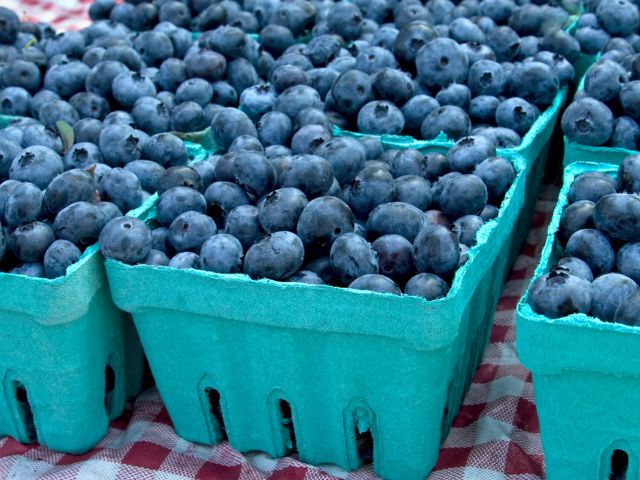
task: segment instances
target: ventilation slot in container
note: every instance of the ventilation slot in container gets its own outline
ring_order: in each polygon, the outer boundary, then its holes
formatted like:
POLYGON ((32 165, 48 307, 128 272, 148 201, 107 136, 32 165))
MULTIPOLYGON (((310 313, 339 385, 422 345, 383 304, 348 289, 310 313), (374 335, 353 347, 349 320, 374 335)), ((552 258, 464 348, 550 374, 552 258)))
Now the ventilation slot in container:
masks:
POLYGON ((611 456, 610 471, 609 480, 626 480, 629 461, 629 457, 625 451, 620 449, 615 449, 611 456))
POLYGON ((115 372, 113 368, 108 364, 107 364, 105 368, 105 393, 104 400, 105 408, 107 415, 111 416, 113 405, 113 395, 115 388, 115 372))
POLYGON ((285 399, 280 399, 279 404, 280 422, 281 420, 283 444, 285 454, 289 454, 297 450, 295 431, 294 426, 291 405, 285 399))
POLYGON ((24 430, 24 434, 27 442, 31 444, 37 440, 37 436, 32 409, 28 397, 26 389, 20 382, 15 382, 15 397, 17 401, 17 412, 19 417, 19 421, 24 430))
POLYGON ((371 424, 369 412, 365 409, 361 408, 356 408, 354 411, 354 434, 356 451, 360 465, 373 463, 373 458, 374 440, 371 431, 371 424))
POLYGON ((216 389, 210 388, 206 388, 205 391, 209 404, 211 414, 214 420, 213 424, 216 431, 216 441, 221 441, 226 439, 227 435, 223 417, 222 414, 220 393, 216 389))

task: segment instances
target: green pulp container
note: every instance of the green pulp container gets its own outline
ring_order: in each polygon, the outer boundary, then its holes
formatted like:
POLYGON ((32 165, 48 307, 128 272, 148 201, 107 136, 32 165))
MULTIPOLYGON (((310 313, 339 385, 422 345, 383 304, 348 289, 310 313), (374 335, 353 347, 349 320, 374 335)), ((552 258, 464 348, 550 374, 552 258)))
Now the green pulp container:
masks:
MULTIPOLYGON (((628 460, 626 475, 614 478, 639 479, 638 462, 640 458, 640 414, 637 409, 637 397, 640 392, 640 368, 637 357, 640 346, 640 329, 619 324, 607 323, 583 314, 576 314, 558 319, 549 319, 532 311, 525 293, 517 308, 517 352, 523 364, 532 371, 547 476, 549 480, 581 479, 586 480, 610 480, 612 465, 626 453, 628 460)), ((597 171, 616 177, 618 166, 610 164, 574 163, 565 168, 564 183, 548 231, 547 238, 534 279, 546 273, 562 256, 562 248, 556 240, 561 214, 568 203, 567 198, 569 189, 576 176, 584 172, 597 171)))
POLYGON ((0 328, 3 332, 4 341, 0 343, 0 373, 2 377, 2 394, 0 398, 0 434, 10 436, 22 443, 38 442, 54 450, 71 453, 83 453, 97 444, 107 432, 108 420, 117 418, 123 411, 125 399, 136 395, 140 389, 143 369, 143 354, 137 334, 129 315, 119 310, 113 303, 104 270, 103 259, 95 244, 86 250, 79 262, 69 267, 67 275, 52 280, 0 272, 0 328))
MULTIPOLYGON (((469 251, 469 260, 456 274, 449 296, 435 301, 333 287, 248 279, 244 274, 226 275, 190 269, 182 270, 144 265, 130 266, 110 259, 105 262, 115 304, 132 314, 160 392, 178 434, 187 440, 212 445, 227 436, 231 445, 242 452, 258 450, 276 457, 286 455, 295 444, 301 461, 316 464, 332 463, 349 470, 359 467, 358 437, 368 433, 373 440, 373 462, 376 473, 388 479, 423 479, 435 464, 441 440, 445 437, 487 343, 494 312, 510 263, 509 251, 526 236, 527 228, 516 230, 525 203, 527 180, 531 172, 523 158, 511 151, 502 154, 513 162, 518 174, 501 207, 499 217, 483 226, 478 235, 478 245, 469 251)), ((152 207, 141 217, 152 224, 156 212, 152 207)))
MULTIPOLYGON (((0 273, 0 326, 5 340, 0 343, 0 373, 2 380, 0 400, 0 435, 8 435, 23 443, 37 442, 56 451, 78 454, 92 449, 107 434, 108 422, 123 414, 125 399, 136 396, 141 387, 144 364, 144 357, 139 338, 129 314, 119 310, 113 302, 104 267, 104 260, 96 243, 85 250, 79 261, 68 268, 66 275, 55 279, 35 278, 9 273, 0 273)), ((155 196, 138 209, 128 213, 134 217, 145 211, 157 200, 155 196)))

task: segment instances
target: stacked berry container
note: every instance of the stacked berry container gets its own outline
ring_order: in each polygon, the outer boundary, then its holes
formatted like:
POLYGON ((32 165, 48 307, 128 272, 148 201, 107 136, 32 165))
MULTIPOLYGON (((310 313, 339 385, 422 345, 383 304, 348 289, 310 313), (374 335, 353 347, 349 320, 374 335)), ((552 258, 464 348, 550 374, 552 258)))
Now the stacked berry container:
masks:
MULTIPOLYGON (((524 238, 527 229, 515 230, 525 202, 528 169, 523 158, 509 151, 501 154, 512 162, 518 173, 502 204, 498 218, 485 225, 478 233, 478 245, 469 251, 469 260, 457 273, 448 296, 434 301, 365 291, 250 279, 246 276, 141 265, 133 266, 107 259, 107 272, 116 304, 132 314, 159 389, 178 434, 193 442, 213 444, 228 436, 231 445, 241 451, 261 450, 275 456, 285 455, 295 446, 301 460, 312 464, 333 463, 350 470, 361 465, 360 437, 369 435, 373 440, 373 460, 375 472, 389 479, 423 479, 437 460, 439 445, 459 407, 486 344, 494 310, 510 265, 508 256, 499 254, 524 238), (147 285, 143 293, 136 286, 147 285)), ((141 218, 152 223, 156 214, 152 207, 141 218)))
MULTIPOLYGON (((640 387, 640 371, 635 360, 640 340, 638 329, 627 325, 603 322, 583 314, 574 314, 561 318, 551 319, 534 312, 529 302, 529 296, 525 294, 517 307, 517 348, 520 359, 532 372, 548 479, 585 478, 610 479, 613 472, 626 470, 626 476, 615 478, 637 478, 640 449, 640 419, 635 408, 637 392, 640 387)), ((619 166, 610 164, 574 163, 565 168, 564 183, 549 228, 546 242, 533 281, 548 272, 561 256, 562 248, 556 238, 562 213, 568 203, 568 192, 575 178, 584 172, 599 172, 615 177, 619 166)))

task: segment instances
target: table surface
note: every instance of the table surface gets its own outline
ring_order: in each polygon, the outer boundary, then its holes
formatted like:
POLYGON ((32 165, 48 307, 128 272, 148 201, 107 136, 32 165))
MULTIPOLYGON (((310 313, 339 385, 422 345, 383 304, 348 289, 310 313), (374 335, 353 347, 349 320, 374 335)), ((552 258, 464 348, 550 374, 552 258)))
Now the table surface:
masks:
MULTIPOLYGON (((490 342, 451 430, 441 449, 437 464, 428 478, 432 480, 536 480, 544 478, 544 466, 531 375, 518 360, 515 348, 514 310, 519 298, 526 288, 537 263, 558 191, 557 187, 545 185, 538 201, 531 231, 505 285, 495 316, 490 342)), ((127 405, 125 413, 111 424, 107 435, 95 449, 83 455, 70 455, 58 453, 37 445, 24 446, 7 437, 0 439, 0 478, 63 480, 123 479, 140 480, 150 479, 173 480, 199 479, 242 480, 314 480, 338 478, 352 480, 376 479, 370 464, 354 472, 346 472, 334 466, 313 467, 298 461, 295 456, 275 460, 264 454, 241 455, 225 442, 215 446, 204 446, 191 443, 177 436, 157 391, 151 389, 144 392, 132 403, 127 405)), ((22 18, 50 22, 59 30, 83 28, 89 22, 86 11, 92 0, 0 0, 0 5, 14 9, 22 18)))

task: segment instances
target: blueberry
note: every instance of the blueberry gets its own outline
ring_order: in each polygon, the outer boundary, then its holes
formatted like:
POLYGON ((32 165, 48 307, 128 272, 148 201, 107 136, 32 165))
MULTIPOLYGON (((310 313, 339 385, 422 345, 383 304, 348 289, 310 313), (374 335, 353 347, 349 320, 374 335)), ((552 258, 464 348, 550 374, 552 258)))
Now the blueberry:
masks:
POLYGON ((160 133, 152 136, 146 141, 142 147, 143 157, 157 163, 164 167, 169 167, 182 165, 186 164, 188 157, 188 153, 182 141, 176 136, 169 133, 160 133))
POLYGON ((318 148, 326 142, 331 141, 331 132, 325 127, 320 125, 312 124, 300 128, 293 136, 291 142, 291 149, 294 154, 314 154, 318 148))
POLYGON ((159 75, 158 79, 161 87, 165 90, 175 92, 179 85, 188 79, 186 62, 178 58, 168 58, 162 62, 159 68, 159 75))
POLYGON ((610 109, 603 103, 597 100, 586 97, 574 101, 567 108, 562 116, 561 125, 564 133, 570 141, 584 145, 598 146, 603 145, 609 141, 613 132, 614 118, 610 109))
POLYGON ((444 106, 449 105, 457 106, 467 111, 470 105, 471 95, 469 88, 465 85, 457 84, 453 83, 439 91, 436 95, 436 99, 440 105, 444 106))
POLYGON ((68 205, 79 201, 92 202, 96 199, 98 191, 96 182, 94 178, 83 170, 77 169, 72 169, 56 176, 48 186, 44 193, 44 204, 48 212, 55 215, 68 205))
POLYGON ((354 40, 360 36, 362 29, 363 16, 361 10, 354 4, 346 1, 342 1, 337 3, 333 6, 331 15, 328 16, 327 21, 329 29, 331 32, 341 36, 345 41, 354 40))
POLYGON ((365 150, 365 158, 368 160, 375 160, 384 152, 384 148, 381 142, 378 138, 369 136, 363 136, 358 138, 358 140, 365 150))
POLYGON ((292 32, 286 27, 279 25, 266 25, 260 32, 260 42, 262 47, 266 49, 271 53, 278 56, 282 54, 288 47, 294 44, 295 40, 292 32))
POLYGON ((172 188, 161 195, 156 208, 158 223, 163 226, 169 226, 173 220, 182 213, 189 211, 193 211, 201 213, 205 212, 207 208, 207 202, 202 194, 191 188, 179 186, 172 188))
POLYGON ((397 234, 402 236, 411 242, 413 242, 420 230, 426 223, 426 218, 423 212, 414 206, 403 202, 390 202, 378 205, 371 213, 367 222, 367 230, 369 235, 373 238, 388 234, 397 234))
POLYGON ((258 84, 245 89, 240 96, 240 109, 250 117, 254 121, 258 120, 262 115, 272 110, 276 99, 276 94, 272 86, 265 84, 258 84))
POLYGON ((367 241, 355 233, 347 233, 338 237, 333 243, 330 253, 330 259, 331 265, 341 282, 347 285, 360 276, 378 272, 378 264, 377 253, 367 241))
POLYGON ((619 191, 630 193, 640 193, 640 156, 636 155, 632 155, 625 158, 620 165, 618 172, 618 183, 617 187, 619 191))
POLYGON ((3 71, 2 75, 2 79, 5 86, 13 86, 23 88, 32 94, 38 91, 41 85, 42 77, 39 68, 35 63, 23 60, 15 60, 7 65, 3 71))
POLYGON ((220 273, 240 273, 242 266, 243 248, 239 241, 234 236, 226 234, 218 234, 210 237, 202 246, 200 256, 200 268, 204 270, 220 273))
POLYGON ((0 25, 2 25, 2 29, 0 31, 0 43, 7 44, 12 44, 16 39, 20 24, 18 16, 11 10, 4 7, 0 7, 0 25))
POLYGON ((480 163, 475 169, 474 174, 483 180, 487 188, 489 202, 495 204, 499 205, 504 198, 507 191, 515 179, 516 173, 512 164, 503 158, 491 156, 480 163))
POLYGON ((208 214, 221 225, 223 222, 223 218, 233 209, 241 205, 246 205, 250 204, 249 198, 242 188, 236 184, 224 181, 217 181, 210 185, 205 192, 205 196, 208 214))
POLYGON ((614 147, 623 148, 631 150, 636 150, 640 149, 640 126, 633 118, 626 116, 615 118, 614 128, 611 140, 611 146, 614 147))
POLYGON ((495 52, 497 61, 501 62, 514 60, 520 55, 520 39, 517 33, 507 26, 498 26, 492 30, 487 39, 489 47, 495 52))
POLYGON ((212 135, 215 141, 221 146, 223 150, 227 150, 235 138, 241 135, 250 135, 257 138, 258 134, 254 125, 250 118, 243 112, 234 108, 225 108, 218 113, 214 118, 211 124, 212 135))
POLYGON ((525 100, 517 97, 512 97, 500 103, 496 110, 496 121, 499 126, 510 129, 522 136, 527 133, 537 119, 538 114, 535 107, 525 100))
POLYGON ((176 166, 164 170, 158 179, 157 188, 158 194, 161 195, 168 190, 178 186, 189 187, 202 193, 204 191, 204 187, 201 176, 193 168, 186 166, 176 166))
POLYGON ((345 192, 345 199, 355 214, 364 217, 373 209, 380 204, 392 201, 395 195, 395 188, 393 178, 387 171, 374 167, 371 167, 361 170, 348 186, 345 192))
POLYGON ((169 257, 163 252, 155 249, 151 249, 145 258, 141 263, 146 265, 157 266, 168 266, 170 262, 169 257))
POLYGON ((412 205, 422 210, 426 210, 429 206, 431 202, 431 190, 429 182, 420 176, 412 175, 406 175, 396 178, 394 182, 395 188, 395 201, 407 203, 412 205))
POLYGON ((385 101, 373 101, 368 103, 360 110, 357 121, 359 131, 363 133, 372 134, 400 134, 403 130, 405 121, 401 111, 396 106, 389 102, 385 101))
POLYGON ((114 204, 110 202, 99 202, 94 205, 99 208, 98 209, 103 215, 105 219, 105 223, 113 218, 118 217, 123 215, 121 210, 114 204))
POLYGON ((388 293, 397 295, 401 295, 401 290, 395 282, 386 276, 378 274, 367 274, 359 277, 349 284, 348 288, 360 290, 367 290, 379 293, 388 293))
POLYGON ((141 130, 151 135, 158 133, 168 131, 170 123, 170 114, 169 110, 164 103, 157 99, 152 97, 145 96, 136 100, 132 110, 132 114, 136 124, 141 130))
POLYGON ((559 80, 557 76, 549 66, 541 62, 533 61, 517 64, 509 76, 508 81, 508 87, 510 92, 514 96, 520 97, 539 107, 546 107, 552 103, 559 89, 559 80))
MULTIPOLYGON (((541 48, 541 40, 537 37, 533 35, 529 35, 520 38, 520 55, 524 58, 533 57, 539 53, 541 48)), ((573 72, 573 66, 572 69, 573 72)))
POLYGON ((419 273, 411 278, 405 286, 404 293, 407 295, 420 296, 428 300, 437 300, 435 299, 446 297, 449 291, 449 287, 443 279, 432 273, 419 273))
POLYGON ((579 59, 580 53, 580 44, 576 38, 571 34, 559 28, 555 28, 547 32, 542 40, 542 49, 559 54, 566 58, 569 62, 574 63, 579 59))
POLYGON ((80 61, 69 61, 71 62, 58 64, 50 67, 45 74, 43 84, 46 89, 54 92, 64 98, 69 98, 74 94, 84 89, 85 84, 90 68, 80 61))
POLYGON ((592 292, 590 282, 562 271, 553 271, 536 279, 529 289, 529 302, 535 312, 550 318, 558 318, 577 313, 587 313, 591 310, 592 298, 592 292))
POLYGON ((289 167, 279 175, 279 182, 281 187, 294 187, 299 189, 309 198, 314 198, 324 193, 331 187, 334 177, 331 164, 323 158, 315 155, 309 155, 305 154, 292 157, 289 167))
POLYGON ((216 51, 205 49, 197 49, 188 53, 184 58, 188 77, 194 77, 201 78, 211 82, 216 82, 220 80, 224 77, 227 67, 227 63, 224 56, 216 51))
POLYGON ((228 150, 229 153, 234 152, 254 152, 263 153, 264 149, 262 145, 259 140, 255 137, 248 135, 242 135, 234 139, 228 150))
POLYGON ((460 256, 460 248, 457 240, 454 234, 448 228, 438 225, 426 224, 420 231, 413 242, 413 257, 416 268, 419 273, 425 273, 430 272, 442 276, 449 276, 453 274, 458 267, 460 256))
POLYGON ((123 106, 130 109, 138 99, 145 96, 155 96, 157 92, 153 81, 147 76, 143 74, 135 72, 124 72, 117 75, 114 79, 112 85, 112 92, 115 99, 123 106))
POLYGON ((160 66, 163 61, 174 56, 174 49, 170 38, 163 33, 155 31, 145 31, 136 35, 133 41, 133 46, 147 66, 160 66))
POLYGON ((172 253, 172 247, 169 241, 169 227, 159 227, 152 230, 152 249, 154 250, 161 251, 166 254, 172 253))
POLYGON ((105 225, 106 219, 100 208, 94 204, 83 201, 79 201, 71 204, 64 208, 56 215, 53 227, 58 238, 70 241, 80 247, 85 247, 94 243, 98 238, 102 229, 105 225))
POLYGON ((584 84, 584 89, 588 96, 605 103, 609 103, 617 98, 623 85, 628 81, 628 76, 623 67, 612 61, 604 60, 598 62, 589 69, 585 77, 584 84))
POLYGON ((567 243, 566 252, 568 256, 576 257, 586 262, 589 266, 595 277, 605 273, 609 273, 614 266, 615 260, 615 253, 608 239, 604 234, 597 230, 591 229, 583 229, 572 234, 567 243))
POLYGON ((585 279, 589 282, 593 282, 593 275, 587 263, 580 259, 575 257, 563 257, 553 268, 555 271, 562 270, 568 273, 577 277, 585 279))
POLYGON ((233 236, 239 240, 245 250, 262 238, 264 233, 258 219, 258 209, 251 205, 240 205, 229 212, 225 220, 225 233, 233 236))
POLYGON ((21 147, 15 143, 11 141, 5 140, 0 140, 0 179, 4 179, 9 175, 9 171, 12 161, 21 151, 21 147))
POLYGON ((467 175, 462 175, 443 185, 443 188, 439 198, 439 203, 442 210, 450 219, 454 220, 465 215, 477 215, 481 213, 488 200, 488 190, 482 179, 474 175, 471 174, 467 175))
POLYGON ((625 113, 632 117, 635 120, 640 120, 640 80, 635 80, 625 84, 621 87, 619 97, 620 103, 625 113))
POLYGON ((136 160, 126 165, 125 169, 134 173, 140 182, 142 190, 152 193, 158 189, 159 180, 165 171, 163 167, 154 162, 147 160, 136 160))
POLYGON ((416 66, 418 77, 421 83, 430 88, 440 87, 444 87, 452 83, 463 83, 466 79, 469 66, 469 61, 467 56, 458 43, 453 40, 446 38, 437 38, 430 41, 419 50, 416 57, 416 66))
POLYGON ((200 269, 200 259, 199 255, 193 252, 181 252, 172 257, 169 262, 169 266, 173 268, 182 269, 200 269))
POLYGON ((42 106, 56 100, 61 100, 60 96, 54 92, 47 90, 41 90, 34 94, 31 100, 31 113, 34 118, 39 118, 40 114, 39 113, 42 106))
POLYGON ((9 246, 14 256, 19 260, 23 262, 39 262, 43 257, 47 249, 55 239, 54 233, 52 229, 48 224, 37 221, 18 226, 9 237, 9 246))
POLYGON ((66 275, 67 268, 78 261, 81 255, 81 252, 76 245, 66 240, 56 240, 49 246, 44 255, 43 265, 47 278, 52 279, 66 275))
POLYGON ((594 223, 599 230, 613 239, 629 242, 636 242, 640 241, 640 197, 633 194, 619 193, 621 194, 613 193, 600 198, 596 203, 593 215, 594 223))
POLYGON ((194 102, 186 101, 173 108, 171 112, 171 128, 173 131, 184 132, 189 132, 201 130, 205 127, 205 123, 204 112, 201 106, 194 102))
POLYGON ((485 138, 476 136, 469 136, 460 139, 451 147, 447 154, 449 164, 452 169, 464 173, 471 173, 480 164, 485 160, 496 155, 496 150, 494 145, 485 138))
POLYGON ((588 200, 583 200, 571 204, 565 208, 560 219, 560 224, 558 228, 558 236, 563 243, 567 242, 571 236, 579 230, 586 228, 593 228, 593 212, 595 209, 595 203, 588 200))
POLYGON ((593 282, 591 287, 592 293, 592 314, 605 322, 610 322, 614 321, 616 311, 623 301, 638 291, 638 285, 630 278, 617 273, 609 273, 596 278, 593 282))
POLYGON ((193 170, 198 174, 202 182, 203 189, 205 189, 211 184, 215 181, 215 168, 214 164, 210 161, 211 157, 207 159, 195 162, 190 165, 193 170))
POLYGON ((459 243, 472 247, 477 243, 477 233, 484 223, 484 221, 479 215, 465 215, 454 221, 453 230, 457 238, 459 243))
POLYGON ((474 96, 483 95, 499 96, 504 92, 507 79, 502 67, 499 63, 489 60, 479 60, 471 65, 469 69, 468 79, 467 81, 470 89, 474 96))
POLYGON ((601 198, 605 196, 616 192, 616 182, 612 177, 600 172, 587 172, 577 176, 571 185, 568 194, 568 200, 570 204, 574 203, 581 200, 589 200, 592 202, 596 202, 601 198))
MULTIPOLYGON (((319 109, 313 108, 308 108, 299 112, 295 119, 293 126, 294 131, 308 125, 320 125, 324 127, 329 131, 332 127, 331 120, 325 112, 319 109)), ((278 114, 282 112, 274 112, 278 114)))
POLYGON ((278 157, 285 157, 291 155, 291 149, 282 145, 272 145, 265 148, 265 156, 273 163, 275 168, 275 162, 278 157))
POLYGON ((32 146, 26 148, 13 159, 9 172, 11 179, 26 182, 31 182, 41 189, 45 189, 52 179, 57 175, 63 171, 63 164, 59 155, 49 148, 40 146, 32 146))
POLYGON ((10 270, 10 273, 28 276, 30 277, 45 278, 46 276, 43 264, 40 262, 28 262, 21 265, 10 270))
POLYGON ((434 109, 424 120, 421 127, 421 137, 428 140, 437 137, 440 132, 444 132, 447 137, 452 140, 456 140, 469 134, 471 129, 471 125, 470 120, 466 112, 459 107, 450 105, 434 109))
POLYGON ((311 200, 303 210, 298 221, 297 232, 303 243, 309 252, 328 253, 333 242, 342 234, 353 232, 354 228, 354 220, 353 215, 346 203, 336 197, 325 196, 311 200))
POLYGON ((13 191, 8 197, 4 209, 4 218, 8 227, 14 228, 37 220, 40 216, 43 204, 43 198, 42 191, 33 184, 25 182, 17 185, 13 191))
POLYGON ((420 128, 425 117, 440 106, 437 100, 427 95, 416 95, 407 101, 402 107, 401 111, 405 119, 405 130, 409 133, 416 136, 420 135, 420 128))
POLYGON ((293 233, 282 231, 268 235, 257 243, 250 247, 246 254, 244 262, 244 272, 253 278, 268 278, 276 280, 283 280, 292 275, 299 270, 303 263, 305 251, 303 243, 299 237, 293 233), (273 255, 273 251, 278 251, 279 255, 273 255))
POLYGON ((124 263, 133 264, 144 261, 151 249, 152 237, 150 230, 142 221, 134 218, 123 216, 111 220, 106 224, 99 237, 100 249, 105 258, 115 259, 124 263))
POLYGON ((295 188, 282 188, 284 189, 275 190, 264 197, 258 204, 258 220, 264 232, 271 233, 278 231, 295 231, 300 216, 308 202, 305 195, 299 190, 295 188))
POLYGON ((414 273, 415 269, 413 263, 412 244, 405 238, 399 235, 393 234, 388 234, 380 237, 373 242, 372 247, 376 252, 378 256, 378 264, 380 272, 398 283, 402 283, 414 273))
POLYGON ((129 113, 121 110, 117 110, 109 113, 103 120, 103 125, 104 127, 116 125, 127 126, 131 128, 135 128, 135 122, 132 115, 129 113))
POLYGON ((204 214, 192 211, 187 211, 177 216, 170 225, 169 230, 169 242, 176 252, 191 251, 199 252, 203 244, 210 238, 217 233, 217 227, 213 219, 204 214))
POLYGON ((144 146, 149 137, 143 132, 124 125, 112 125, 104 128, 101 133, 99 139, 99 145, 104 161, 111 166, 121 166, 135 160, 141 159, 144 146))
POLYGON ((234 161, 233 170, 236 183, 242 187, 247 192, 255 197, 260 197, 272 191, 276 183, 276 172, 274 168, 262 154, 255 152, 240 152, 234 161))
POLYGON ((8 87, 0 91, 0 113, 4 115, 24 116, 29 115, 31 108, 31 96, 28 91, 21 87, 8 87))
POLYGON ((25 148, 32 146, 38 145, 49 148, 55 151, 56 153, 61 154, 63 149, 62 139, 54 132, 48 129, 43 124, 33 124, 25 127, 23 133, 22 146, 25 148))
POLYGON ((635 32, 640 22, 640 16, 637 8, 634 3, 624 0, 618 0, 614 1, 603 1, 599 2, 596 11, 597 20, 600 24, 609 34, 614 35, 623 36, 631 34, 635 32))
POLYGON ((322 285, 326 283, 323 280, 319 275, 314 272, 305 270, 301 270, 288 278, 288 282, 304 283, 310 285, 322 285))

